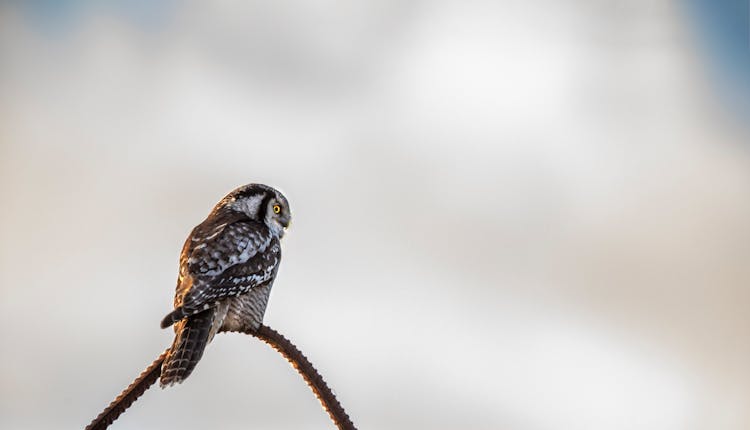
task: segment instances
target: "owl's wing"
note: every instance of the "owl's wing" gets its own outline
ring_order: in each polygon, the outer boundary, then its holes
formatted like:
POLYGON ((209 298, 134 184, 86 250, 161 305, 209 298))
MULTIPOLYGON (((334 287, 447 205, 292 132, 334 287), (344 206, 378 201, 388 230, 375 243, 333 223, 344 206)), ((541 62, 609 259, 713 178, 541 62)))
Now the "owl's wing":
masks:
POLYGON ((230 267, 239 264, 243 264, 253 257, 258 253, 265 251, 271 241, 270 231, 258 223, 248 221, 221 224, 213 228, 194 232, 188 251, 183 257, 181 271, 185 270, 187 275, 204 278, 209 280, 220 275, 230 267))
POLYGON ((280 245, 268 230, 255 223, 249 222, 236 222, 230 224, 220 225, 204 232, 194 232, 191 241, 183 255, 175 310, 164 318, 161 327, 167 327, 177 321, 211 307, 217 300, 242 294, 257 286, 270 281, 276 273, 280 259, 280 245))

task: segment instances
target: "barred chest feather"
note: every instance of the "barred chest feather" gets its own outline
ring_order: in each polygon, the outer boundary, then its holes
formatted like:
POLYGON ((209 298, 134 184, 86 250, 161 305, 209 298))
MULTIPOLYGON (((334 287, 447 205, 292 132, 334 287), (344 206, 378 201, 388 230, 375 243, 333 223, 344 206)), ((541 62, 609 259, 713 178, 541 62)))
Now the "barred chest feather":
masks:
POLYGON ((272 282, 267 282, 266 284, 257 287, 242 295, 225 299, 218 308, 219 312, 226 311, 224 318, 217 318, 217 320, 222 321, 219 331, 243 331, 249 329, 256 329, 261 325, 270 294, 272 282))

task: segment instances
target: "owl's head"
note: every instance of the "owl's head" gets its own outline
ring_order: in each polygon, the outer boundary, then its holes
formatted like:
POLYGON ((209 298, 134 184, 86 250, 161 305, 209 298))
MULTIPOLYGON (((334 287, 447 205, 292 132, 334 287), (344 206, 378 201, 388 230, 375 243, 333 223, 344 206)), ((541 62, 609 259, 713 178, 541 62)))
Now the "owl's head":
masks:
POLYGON ((289 226, 291 219, 291 213, 287 199, 277 190, 264 184, 248 184, 235 189, 220 201, 214 210, 227 210, 245 215, 252 220, 265 223, 272 233, 278 237, 283 237, 285 229, 289 226))

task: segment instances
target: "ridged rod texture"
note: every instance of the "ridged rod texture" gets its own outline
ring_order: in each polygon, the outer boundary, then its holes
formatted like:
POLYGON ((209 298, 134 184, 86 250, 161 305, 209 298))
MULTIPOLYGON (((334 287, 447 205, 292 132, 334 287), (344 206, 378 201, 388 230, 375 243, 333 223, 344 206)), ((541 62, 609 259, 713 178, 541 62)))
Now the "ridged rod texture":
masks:
POLYGON ((148 389, 152 385, 157 381, 161 373, 161 367, 166 355, 169 350, 166 350, 147 368, 117 397, 84 429, 89 430, 104 430, 110 425, 148 389))
MULTIPOLYGON (((261 325, 257 330, 242 332, 251 335, 265 342, 281 354, 301 375, 323 406, 336 426, 341 430, 357 430, 346 412, 323 378, 301 351, 290 341, 281 334, 267 326, 261 325)), ((163 353, 147 368, 101 413, 87 426, 84 430, 103 430, 107 428, 151 386, 159 379, 162 364, 168 351, 163 353)))
POLYGON ((329 415, 332 420, 340 430, 356 430, 356 428, 346 412, 323 378, 301 351, 290 341, 281 334, 267 326, 261 325, 257 331, 251 332, 244 332, 258 338, 268 344, 286 358, 305 380, 329 415))

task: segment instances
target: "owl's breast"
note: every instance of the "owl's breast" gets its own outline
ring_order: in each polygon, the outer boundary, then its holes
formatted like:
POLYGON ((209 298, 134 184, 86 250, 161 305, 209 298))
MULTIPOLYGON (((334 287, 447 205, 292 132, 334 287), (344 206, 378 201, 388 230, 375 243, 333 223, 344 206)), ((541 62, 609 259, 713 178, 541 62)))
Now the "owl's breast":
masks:
POLYGON ((227 312, 222 324, 221 331, 245 331, 250 329, 255 330, 262 324, 263 318, 268 301, 272 285, 272 281, 254 288, 246 293, 236 297, 228 298, 224 300, 227 306, 227 312))

